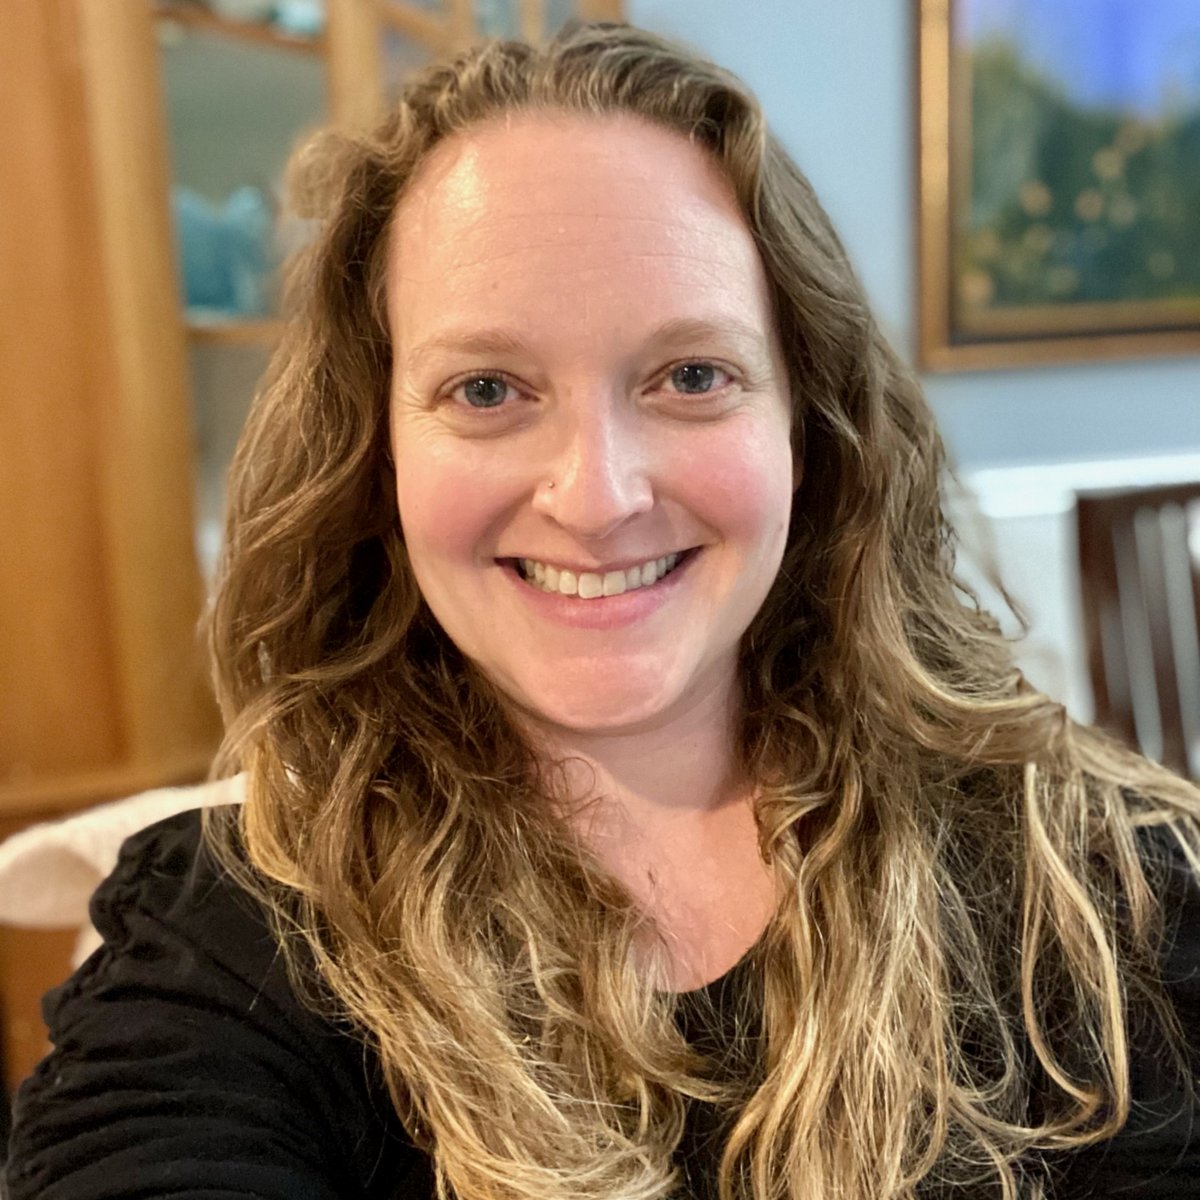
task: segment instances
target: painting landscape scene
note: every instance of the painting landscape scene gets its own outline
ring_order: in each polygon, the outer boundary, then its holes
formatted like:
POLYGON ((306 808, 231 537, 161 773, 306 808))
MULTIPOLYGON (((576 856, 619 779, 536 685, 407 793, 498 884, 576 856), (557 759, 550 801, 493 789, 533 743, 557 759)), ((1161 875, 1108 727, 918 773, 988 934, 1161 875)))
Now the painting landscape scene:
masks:
POLYGON ((1153 329, 1200 324, 1200 0, 960 0, 953 10, 953 182, 952 259, 954 324, 963 331, 1030 336, 1077 331, 1153 329))

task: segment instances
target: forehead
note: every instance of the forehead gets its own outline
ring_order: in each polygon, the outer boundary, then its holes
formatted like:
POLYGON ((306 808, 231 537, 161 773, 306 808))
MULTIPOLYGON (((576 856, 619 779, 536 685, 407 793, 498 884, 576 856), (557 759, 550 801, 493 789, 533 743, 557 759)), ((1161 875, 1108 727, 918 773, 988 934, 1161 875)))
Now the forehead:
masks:
POLYGON ((593 116, 552 112, 511 115, 446 138, 425 160, 398 205, 391 232, 388 289, 392 323, 407 324, 422 314, 396 309, 429 308, 433 301, 473 303, 505 290, 511 304, 561 301, 566 291, 599 298, 605 287, 625 289, 623 299, 652 305, 666 293, 698 288, 712 301, 723 290, 727 308, 763 304, 767 287, 758 253, 731 186, 711 154, 682 135, 633 116, 593 116))
POLYGON ((584 206, 598 217, 620 214, 631 197, 652 205, 668 191, 675 201, 683 199, 694 216, 709 212, 742 223, 742 217, 732 190, 710 152, 679 133, 630 114, 593 115, 550 111, 508 114, 452 135, 438 144, 419 167, 398 207, 396 225, 402 229, 413 224, 481 214, 509 203, 513 216, 584 206))

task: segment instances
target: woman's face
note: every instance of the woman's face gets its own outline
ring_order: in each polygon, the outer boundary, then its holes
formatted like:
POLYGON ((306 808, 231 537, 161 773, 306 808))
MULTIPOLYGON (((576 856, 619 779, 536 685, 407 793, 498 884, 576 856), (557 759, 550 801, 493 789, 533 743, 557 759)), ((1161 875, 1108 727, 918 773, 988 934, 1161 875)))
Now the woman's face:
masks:
POLYGON ((726 704, 734 694, 738 643, 776 577, 785 544, 793 485, 789 402, 763 267, 728 183, 706 154, 680 135, 629 117, 582 117, 554 113, 513 116, 448 139, 426 161, 398 208, 389 250, 388 309, 394 356, 390 417, 399 510, 410 561, 425 599, 448 635, 521 710, 544 725, 580 732, 611 733, 660 727, 705 705, 726 704))

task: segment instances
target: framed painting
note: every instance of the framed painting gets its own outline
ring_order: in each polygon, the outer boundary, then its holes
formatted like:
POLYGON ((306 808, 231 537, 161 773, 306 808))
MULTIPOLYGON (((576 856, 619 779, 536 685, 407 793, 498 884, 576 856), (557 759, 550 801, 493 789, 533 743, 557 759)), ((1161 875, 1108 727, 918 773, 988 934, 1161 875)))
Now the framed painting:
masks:
POLYGON ((932 370, 984 369, 1055 361, 1200 352, 1200 0, 914 0, 919 14, 919 346, 921 365, 932 370))

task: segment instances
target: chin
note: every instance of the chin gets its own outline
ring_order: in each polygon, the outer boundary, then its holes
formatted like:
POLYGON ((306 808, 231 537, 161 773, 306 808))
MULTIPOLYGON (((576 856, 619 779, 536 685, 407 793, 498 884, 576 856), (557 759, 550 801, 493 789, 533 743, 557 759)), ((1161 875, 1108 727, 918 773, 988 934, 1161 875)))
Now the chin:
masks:
POLYGON ((526 692, 517 698, 518 706, 526 716, 540 724, 580 734, 613 734, 645 727, 666 714, 671 709, 673 697, 656 686, 651 694, 641 693, 635 688, 605 688, 583 694, 574 691, 569 695, 526 692))

